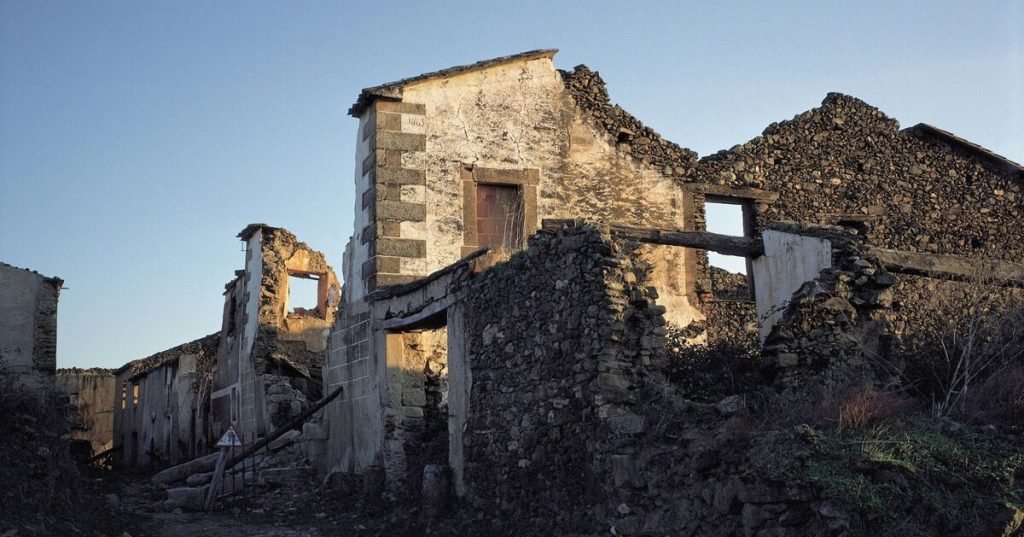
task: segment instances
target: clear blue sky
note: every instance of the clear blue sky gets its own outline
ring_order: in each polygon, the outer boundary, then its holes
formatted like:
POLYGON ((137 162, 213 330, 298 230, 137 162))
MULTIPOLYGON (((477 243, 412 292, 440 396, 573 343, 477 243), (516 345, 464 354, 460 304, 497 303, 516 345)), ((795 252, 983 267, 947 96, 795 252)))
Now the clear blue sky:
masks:
POLYGON ((818 105, 829 90, 859 96, 909 126, 924 121, 945 128, 1015 160, 1024 160, 1024 1, 991 2, 551 2, 63 2, 0 0, 0 260, 66 279, 59 312, 58 366, 116 366, 220 329, 223 286, 244 261, 235 234, 251 221, 286 227, 327 256, 340 273, 341 252, 352 225, 355 120, 344 114, 360 88, 440 68, 536 48, 560 48, 555 64, 567 69, 583 62, 602 73, 614 100, 667 137, 703 155, 747 141, 769 124, 818 105))

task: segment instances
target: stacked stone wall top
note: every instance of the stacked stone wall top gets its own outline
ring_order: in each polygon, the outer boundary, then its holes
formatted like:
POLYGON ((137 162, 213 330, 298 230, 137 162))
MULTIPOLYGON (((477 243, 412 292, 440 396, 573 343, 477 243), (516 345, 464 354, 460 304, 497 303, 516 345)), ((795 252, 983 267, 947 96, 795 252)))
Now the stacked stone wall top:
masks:
POLYGON ((818 277, 803 284, 784 307, 779 320, 774 324, 763 345, 763 352, 777 387, 790 393, 813 394, 812 386, 820 385, 829 390, 860 382, 886 384, 894 372, 882 366, 889 356, 886 316, 892 305, 893 277, 869 251, 861 236, 841 228, 786 225, 775 227, 781 230, 828 240, 832 247, 831 267, 821 271, 818 277))
POLYGON ((1024 194, 1020 180, 988 170, 982 160, 965 156, 899 128, 896 121, 854 97, 829 93, 822 106, 766 128, 763 135, 737 147, 702 159, 689 180, 738 188, 750 187, 778 192, 779 200, 771 205, 757 205, 756 224, 758 232, 771 222, 784 220, 833 225, 843 220, 865 222, 870 230, 868 240, 875 246, 904 250, 978 256, 1013 261, 1024 256, 1024 194))
POLYGON ((584 65, 579 65, 571 71, 560 71, 565 86, 579 107, 590 115, 596 124, 618 143, 620 149, 629 153, 643 164, 653 166, 665 176, 683 178, 688 177, 697 161, 697 153, 665 139, 617 105, 612 105, 605 85, 598 72, 592 71, 584 65))

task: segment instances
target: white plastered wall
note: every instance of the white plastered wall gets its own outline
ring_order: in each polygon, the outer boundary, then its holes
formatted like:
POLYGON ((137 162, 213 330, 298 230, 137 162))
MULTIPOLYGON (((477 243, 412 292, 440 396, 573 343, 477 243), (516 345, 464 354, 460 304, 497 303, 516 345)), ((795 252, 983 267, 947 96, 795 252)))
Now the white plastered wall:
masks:
POLYGON ((762 236, 765 253, 752 261, 760 340, 763 343, 793 295, 804 283, 815 279, 821 271, 831 266, 832 258, 831 244, 828 240, 770 230, 766 230, 762 236))

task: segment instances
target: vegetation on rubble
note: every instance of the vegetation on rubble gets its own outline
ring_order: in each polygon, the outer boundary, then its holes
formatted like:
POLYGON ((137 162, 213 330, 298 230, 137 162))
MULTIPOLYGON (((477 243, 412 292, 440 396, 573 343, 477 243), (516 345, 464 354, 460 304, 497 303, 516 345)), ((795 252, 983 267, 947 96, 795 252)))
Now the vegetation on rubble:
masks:
POLYGON ((0 373, 0 460, 0 533, 22 536, 47 536, 63 534, 92 535, 84 529, 101 527, 111 522, 105 519, 103 511, 88 503, 103 500, 87 497, 89 484, 72 453, 70 437, 74 416, 68 397, 54 389, 30 388, 21 383, 17 375, 0 373))
POLYGON ((750 391, 760 386, 760 351, 755 338, 738 338, 720 341, 707 345, 693 345, 686 342, 686 334, 681 330, 670 325, 667 329, 666 348, 669 354, 668 367, 666 373, 669 381, 680 389, 682 394, 691 400, 703 402, 716 402, 726 396, 750 391))
POLYGON ((869 527, 886 529, 892 535, 998 535, 1012 517, 1024 508, 1024 454, 1018 445, 1000 436, 947 425, 923 413, 915 413, 872 425, 843 428, 837 426, 819 431, 809 456, 802 460, 788 458, 775 466, 781 470, 776 478, 812 484, 820 488, 825 497, 837 499, 852 507, 869 527))

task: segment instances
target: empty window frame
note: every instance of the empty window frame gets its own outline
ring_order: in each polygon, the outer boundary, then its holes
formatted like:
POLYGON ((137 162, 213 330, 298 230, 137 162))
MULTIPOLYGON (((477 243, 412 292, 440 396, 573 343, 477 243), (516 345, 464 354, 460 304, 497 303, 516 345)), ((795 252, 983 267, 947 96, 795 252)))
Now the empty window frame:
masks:
POLYGON ((286 308, 289 314, 296 315, 317 315, 319 303, 319 289, 321 276, 316 274, 289 272, 288 277, 288 295, 286 308))
MULTIPOLYGON (((752 300, 751 272, 749 259, 743 257, 723 255, 715 252, 708 252, 712 290, 715 298, 729 300, 752 300)), ((752 228, 749 204, 746 200, 709 196, 705 205, 706 227, 708 232, 741 237, 752 237, 752 228)))

